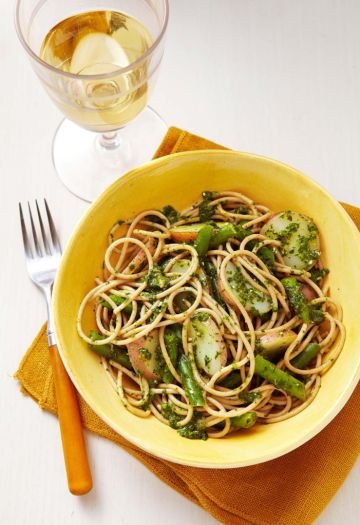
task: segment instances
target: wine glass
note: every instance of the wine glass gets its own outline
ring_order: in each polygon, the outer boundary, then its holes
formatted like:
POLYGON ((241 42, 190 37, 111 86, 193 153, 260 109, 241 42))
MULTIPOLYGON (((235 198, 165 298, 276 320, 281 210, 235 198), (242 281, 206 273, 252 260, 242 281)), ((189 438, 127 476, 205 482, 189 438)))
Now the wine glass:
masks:
POLYGON ((164 50, 164 38, 168 21, 168 0, 17 0, 16 13, 16 27, 19 38, 30 59, 34 70, 48 94, 66 117, 58 127, 53 143, 53 160, 56 171, 61 180, 72 193, 87 201, 91 201, 108 185, 123 173, 150 159, 168 128, 158 114, 146 104, 155 81, 164 50))

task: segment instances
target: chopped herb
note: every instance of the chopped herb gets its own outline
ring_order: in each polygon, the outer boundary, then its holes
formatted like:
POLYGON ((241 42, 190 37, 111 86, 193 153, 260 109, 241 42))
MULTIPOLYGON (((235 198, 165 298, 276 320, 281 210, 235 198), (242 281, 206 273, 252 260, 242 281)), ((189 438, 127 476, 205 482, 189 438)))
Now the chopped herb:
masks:
POLYGON ((315 308, 313 305, 311 305, 309 306, 310 310, 310 317, 311 321, 315 324, 321 324, 325 319, 325 315, 323 311, 323 310, 315 308))
POLYGON ((281 218, 284 218, 289 221, 292 221, 293 219, 292 211, 288 210, 284 212, 283 212, 281 216, 281 218))
POLYGON ((170 281, 170 280, 164 273, 162 269, 159 265, 154 265, 153 267, 145 278, 149 289, 154 290, 161 290, 167 287, 170 281))
POLYGON ((288 244, 292 236, 300 227, 299 223, 293 222, 280 231, 275 231, 272 225, 266 231, 266 235, 268 238, 277 240, 281 242, 282 246, 281 251, 283 254, 287 252, 284 249, 288 244))
POLYGON ((175 412, 172 403, 163 403, 161 406, 161 412, 164 418, 166 418, 169 422, 170 427, 176 429, 181 436, 190 439, 199 439, 206 440, 208 437, 206 429, 204 420, 201 415, 195 411, 192 419, 189 423, 184 426, 179 428, 178 425, 179 421, 184 417, 175 412))
POLYGON ((312 281, 316 283, 317 284, 319 284, 324 277, 329 273, 329 269, 325 268, 319 269, 321 268, 314 268, 310 270, 310 272, 312 281))
POLYGON ((208 191, 206 191, 202 193, 202 197, 203 199, 199 206, 199 213, 200 221, 202 222, 206 222, 210 220, 213 214, 214 208, 211 204, 210 205, 212 199, 216 196, 216 193, 208 191))
POLYGON ((316 237, 315 233, 308 236, 299 236, 297 248, 297 254, 307 267, 311 266, 314 262, 319 259, 320 255, 319 250, 311 249, 310 244, 312 240, 316 237))
POLYGON ((265 302, 266 300, 266 295, 262 292, 258 290, 246 281, 238 268, 234 266, 233 272, 227 271, 227 278, 230 286, 235 292, 238 297, 239 301, 252 313, 257 316, 260 316, 259 312, 255 306, 255 304, 265 302))
POLYGON ((146 301, 153 302, 156 300, 156 293, 154 292, 149 292, 143 291, 141 294, 141 298, 146 301))
POLYGON ((170 223, 171 225, 180 219, 180 215, 175 208, 170 205, 167 205, 163 207, 162 212, 168 219, 170 223))
POLYGON ((161 377, 162 381, 169 384, 174 382, 174 378, 169 369, 166 363, 162 353, 160 345, 159 344, 156 348, 155 353, 155 359, 156 365, 154 369, 155 374, 161 377))
POLYGON ((237 209, 232 210, 233 213, 242 214, 242 215, 250 213, 249 212, 249 208, 245 205, 241 205, 236 208, 237 209))
POLYGON ((262 398, 262 394, 259 392, 241 392, 239 395, 239 399, 240 399, 250 404, 257 400, 259 400, 262 398))
POLYGON ((147 349, 143 347, 139 351, 140 356, 143 360, 148 361, 151 359, 152 355, 152 353, 147 349))
POLYGON ((142 405, 143 410, 147 410, 151 404, 155 396, 155 394, 151 391, 151 387, 147 398, 142 405))
POLYGON ((150 317, 150 322, 154 321, 159 314, 164 312, 166 310, 167 306, 167 301, 165 300, 153 308, 152 313, 150 317))
MULTIPOLYGON (((124 297, 121 297, 117 295, 113 294, 112 293, 109 297, 117 306, 121 305, 128 299, 124 297)), ((126 314, 130 315, 132 312, 132 303, 129 303, 123 310, 126 314)), ((104 300, 101 303, 102 306, 112 311, 112 307, 108 301, 104 300)))
POLYGON ((204 312, 199 312, 193 317, 202 322, 205 322, 209 320, 210 315, 208 313, 204 312))

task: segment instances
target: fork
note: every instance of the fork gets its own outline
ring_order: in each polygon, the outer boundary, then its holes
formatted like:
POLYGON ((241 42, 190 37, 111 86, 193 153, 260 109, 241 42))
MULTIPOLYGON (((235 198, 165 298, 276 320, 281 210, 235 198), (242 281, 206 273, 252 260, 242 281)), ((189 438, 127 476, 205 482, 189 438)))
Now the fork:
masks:
POLYGON ((38 224, 36 227, 31 208, 28 202, 29 227, 27 227, 24 217, 23 208, 19 202, 20 219, 27 269, 31 280, 42 290, 46 299, 48 320, 47 329, 47 336, 55 386, 63 449, 69 489, 72 494, 81 495, 90 491, 92 487, 92 479, 88 461, 76 391, 65 369, 58 351, 51 307, 51 297, 52 287, 61 256, 61 249, 55 226, 46 199, 44 199, 45 214, 41 214, 37 199, 35 203, 38 224), (44 227, 47 222, 48 228, 44 227))

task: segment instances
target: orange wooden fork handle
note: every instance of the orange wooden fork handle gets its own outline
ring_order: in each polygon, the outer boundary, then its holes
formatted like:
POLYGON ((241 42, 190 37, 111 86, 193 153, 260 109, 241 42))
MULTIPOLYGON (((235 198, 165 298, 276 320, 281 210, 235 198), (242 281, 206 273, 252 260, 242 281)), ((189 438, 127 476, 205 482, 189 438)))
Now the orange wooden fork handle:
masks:
POLYGON ((92 479, 87 456, 80 413, 76 391, 64 367, 56 345, 52 345, 49 349, 54 378, 62 442, 69 489, 72 494, 77 495, 83 495, 90 491, 92 487, 92 479))

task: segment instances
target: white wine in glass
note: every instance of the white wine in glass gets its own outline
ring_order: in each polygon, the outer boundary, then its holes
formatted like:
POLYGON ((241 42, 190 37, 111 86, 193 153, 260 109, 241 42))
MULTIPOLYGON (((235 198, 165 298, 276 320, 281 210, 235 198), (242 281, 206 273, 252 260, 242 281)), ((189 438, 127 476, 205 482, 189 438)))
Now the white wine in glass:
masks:
POLYGON ((168 0, 128 0, 92 1, 70 0, 64 3, 53 0, 18 0, 16 22, 19 37, 30 57, 34 68, 48 94, 66 117, 56 133, 53 146, 53 159, 57 173, 68 189, 81 198, 92 201, 100 191, 124 172, 150 159, 166 130, 166 126, 158 115, 147 105, 163 52, 163 43, 168 17, 168 0), (89 10, 83 10, 85 4, 89 10))
MULTIPOLYGON (((78 75, 93 75, 116 72, 118 68, 125 68, 146 53, 153 42, 150 32, 137 20, 125 14, 112 11, 93 11, 72 16, 62 21, 49 31, 42 44, 40 56, 45 62, 61 70, 78 75)), ((126 74, 114 75, 110 79, 90 81, 86 83, 86 93, 82 92, 83 82, 79 84, 76 80, 68 82, 68 89, 73 91, 74 99, 67 104, 58 104, 61 110, 72 120, 89 129, 96 131, 107 131, 122 127, 137 116, 147 104, 146 61, 135 69, 126 74)))

